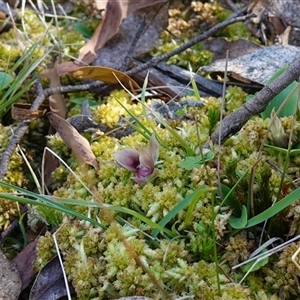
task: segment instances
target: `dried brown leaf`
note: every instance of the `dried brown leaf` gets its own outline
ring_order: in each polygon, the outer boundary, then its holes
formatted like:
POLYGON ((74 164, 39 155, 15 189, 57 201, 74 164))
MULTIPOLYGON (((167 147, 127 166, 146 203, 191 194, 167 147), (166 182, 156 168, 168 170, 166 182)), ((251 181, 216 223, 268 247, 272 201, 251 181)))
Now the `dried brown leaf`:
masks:
POLYGON ((94 65, 108 67, 116 69, 124 68, 128 62, 128 55, 132 58, 136 58, 150 51, 158 42, 160 34, 168 26, 168 1, 156 3, 148 7, 142 8, 132 13, 126 18, 122 22, 117 33, 108 41, 105 44, 97 54, 97 55, 93 62, 94 65), (139 37, 135 45, 133 42, 136 37, 137 34, 139 37))
POLYGON ((34 268, 34 262, 36 258, 36 251, 37 239, 29 244, 12 260, 14 264, 15 264, 18 271, 22 280, 22 290, 29 286, 29 285, 36 274, 37 272, 34 268))
MULTIPOLYGON (((78 62, 79 61, 73 62, 69 61, 71 62, 64 62, 58 65, 57 68, 57 72, 58 76, 61 76, 67 74, 67 73, 72 71, 79 67, 85 65, 78 62)), ((40 75, 42 78, 45 77, 49 78, 51 75, 53 69, 47 69, 40 75)))
POLYGON ((242 56, 252 52, 257 49, 263 47, 251 41, 244 39, 239 39, 234 41, 228 42, 225 38, 221 37, 217 38, 212 38, 201 42, 202 48, 208 50, 214 54, 213 58, 213 62, 214 61, 218 59, 225 59, 226 57, 226 53, 227 49, 229 51, 228 56, 230 58, 234 58, 242 56))
POLYGON ((97 52, 103 47, 108 40, 116 34, 123 19, 132 13, 141 8, 149 6, 159 2, 166 2, 162 0, 142 0, 138 1, 134 0, 108 0, 106 7, 104 16, 102 21, 94 33, 91 39, 81 48, 78 60, 88 64, 92 63, 95 57, 97 52))
POLYGON ((140 87, 134 80, 124 73, 117 70, 105 67, 95 66, 89 66, 85 67, 82 67, 78 68, 71 72, 71 76, 81 79, 86 80, 90 79, 103 81, 104 83, 109 84, 114 84, 119 83, 119 81, 129 88, 133 87, 135 89, 140 89, 140 87))
POLYGON ((38 110, 31 110, 31 104, 21 103, 16 103, 12 105, 11 114, 12 118, 16 120, 30 120, 42 117, 43 116, 46 114, 47 110, 49 110, 49 106, 43 105, 42 104, 38 110))
MULTIPOLYGON (((67 295, 67 291, 65 285, 62 269, 58 257, 55 257, 49 262, 47 264, 39 273, 35 281, 30 293, 29 300, 46 300, 50 299, 55 300, 67 295)), ((72 293, 74 288, 70 287, 72 293)))
MULTIPOLYGON (((49 102, 51 111, 63 118, 65 119, 67 115, 67 109, 65 101, 63 95, 60 93, 53 93, 49 98, 49 102)), ((47 76, 50 80, 50 88, 54 88, 59 87, 61 86, 60 79, 58 75, 57 68, 57 64, 55 64, 54 68, 49 70, 48 76, 47 76)))
POLYGON ((89 143, 86 138, 79 134, 79 133, 72 125, 62 118, 52 112, 48 112, 47 116, 51 124, 56 130, 62 139, 72 150, 74 154, 80 161, 93 166, 97 170, 99 170, 99 166, 96 158, 92 151, 89 143))
POLYGON ((251 20, 255 23, 262 23, 260 27, 262 28, 264 27, 269 29, 265 31, 266 36, 272 41, 274 42, 276 36, 283 34, 287 27, 291 26, 289 33, 286 33, 285 39, 287 39, 290 45, 300 46, 300 38, 299 34, 300 24, 300 19, 298 13, 300 6, 300 1, 298 0, 249 0, 248 12, 252 12, 256 14, 256 17, 251 20))
POLYGON ((286 1, 288 0, 251 0, 248 8, 248 12, 254 12, 257 16, 254 21, 258 22, 265 18, 266 14, 269 17, 277 17, 281 19, 284 23, 293 27, 300 28, 300 22, 299 15, 295 12, 299 11, 300 7, 300 1, 296 0, 286 1))
MULTIPOLYGON (((43 171, 44 177, 44 182, 48 189, 50 188, 53 183, 52 174, 55 169, 59 166, 59 162, 58 158, 48 151, 46 151, 44 155, 44 173, 43 171)), ((49 147, 48 143, 47 146, 49 147)))

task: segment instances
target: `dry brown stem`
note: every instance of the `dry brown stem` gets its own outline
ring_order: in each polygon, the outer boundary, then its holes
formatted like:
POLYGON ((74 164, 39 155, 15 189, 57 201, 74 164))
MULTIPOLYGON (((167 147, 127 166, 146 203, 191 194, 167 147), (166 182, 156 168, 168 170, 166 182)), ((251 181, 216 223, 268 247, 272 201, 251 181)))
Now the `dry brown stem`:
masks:
MULTIPOLYGON (((242 106, 226 117, 224 119, 221 124, 214 132, 211 136, 212 142, 216 144, 220 142, 223 143, 231 136, 238 132, 247 121, 252 117, 264 111, 271 100, 291 83, 299 78, 300 74, 300 58, 294 62, 286 71, 270 84, 265 86, 260 92, 256 94, 254 98, 247 102, 242 106)), ((209 147, 209 142, 204 146, 209 147)))

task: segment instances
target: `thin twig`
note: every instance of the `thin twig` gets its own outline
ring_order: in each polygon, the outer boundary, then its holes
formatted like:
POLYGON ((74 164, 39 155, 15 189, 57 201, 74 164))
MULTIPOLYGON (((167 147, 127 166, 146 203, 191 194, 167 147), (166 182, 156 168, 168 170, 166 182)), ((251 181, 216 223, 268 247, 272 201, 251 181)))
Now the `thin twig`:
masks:
MULTIPOLYGON (((253 23, 252 23, 248 20, 246 20, 244 24, 246 24, 245 25, 254 37, 261 38, 261 34, 259 30, 255 27, 253 23)), ((230 9, 236 13, 238 13, 240 11, 237 7, 233 2, 232 0, 226 0, 227 5, 231 8, 230 9)), ((248 7, 249 6, 246 6, 241 9, 247 11, 248 7)))
MULTIPOLYGON (((220 140, 222 144, 230 137, 239 131, 246 122, 252 117, 264 111, 271 100, 290 84, 294 81, 297 80, 300 75, 300 59, 298 59, 281 75, 278 78, 268 85, 267 85, 249 101, 229 115, 225 117, 222 123, 222 126, 218 126, 214 132, 211 136, 211 139, 216 145, 220 140)), ((209 147, 209 142, 204 146, 209 147)))
POLYGON ((156 66, 159 62, 167 60, 173 56, 178 54, 184 51, 198 43, 206 39, 211 36, 218 31, 234 23, 241 22, 243 22, 248 19, 257 16, 254 14, 249 14, 244 16, 238 17, 232 17, 222 22, 211 28, 204 33, 192 39, 186 43, 180 46, 174 50, 170 52, 163 55, 157 57, 153 57, 152 59, 147 62, 136 67, 125 73, 128 75, 131 75, 139 72, 148 68, 156 66))
POLYGON ((237 5, 236 7, 235 2, 234 4, 232 0, 226 0, 227 5, 229 6, 232 11, 236 11, 237 9, 237 5))
POLYGON ((136 46, 141 36, 146 25, 146 19, 144 14, 142 17, 142 19, 136 31, 135 35, 127 52, 121 67, 120 66, 120 71, 124 72, 127 69, 129 61, 136 46))

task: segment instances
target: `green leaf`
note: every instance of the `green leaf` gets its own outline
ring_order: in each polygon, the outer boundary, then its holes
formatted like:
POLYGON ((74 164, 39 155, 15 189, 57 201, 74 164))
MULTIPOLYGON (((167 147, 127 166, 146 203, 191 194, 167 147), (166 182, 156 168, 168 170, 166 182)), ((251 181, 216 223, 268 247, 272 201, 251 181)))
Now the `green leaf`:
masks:
MULTIPOLYGON (((243 272, 253 272, 258 270, 262 267, 268 263, 269 259, 270 258, 266 257, 260 260, 256 260, 251 262, 247 264, 242 267, 243 272)), ((259 253, 262 253, 260 254, 267 252, 267 250, 265 249, 259 253)))
MULTIPOLYGON (((175 206, 158 224, 161 226, 164 226, 174 217, 181 211, 187 207, 191 202, 198 200, 198 199, 202 194, 216 190, 213 188, 209 188, 205 186, 198 188, 195 192, 194 192, 186 197, 175 206)), ((157 237, 160 231, 156 229, 152 233, 152 237, 157 237)))
POLYGON ((275 204, 264 211, 258 215, 257 215, 249 220, 247 224, 246 228, 249 228, 261 223, 267 220, 283 210, 300 198, 300 187, 298 187, 298 188, 282 199, 275 204))
POLYGON ((91 38, 93 34, 93 33, 84 23, 80 22, 76 22, 74 25, 74 28, 75 30, 86 38, 91 38))
MULTIPOLYGON (((274 107, 276 113, 278 109, 285 99, 289 98, 288 99, 282 107, 282 108, 278 114, 277 114, 278 118, 282 117, 291 116, 294 114, 296 105, 299 105, 298 101, 299 95, 298 88, 298 82, 294 81, 276 96, 273 99, 268 105, 265 111, 261 113, 261 117, 264 119, 269 118, 271 117, 271 113, 274 107)), ((272 83, 275 80, 282 74, 287 70, 288 66, 284 66, 274 74, 271 78, 267 83, 268 84, 272 83)))
POLYGON ((289 151, 289 157, 294 157, 300 154, 300 150, 299 147, 300 145, 298 144, 293 147, 293 149, 290 149, 290 152, 289 149, 287 149, 271 145, 267 144, 264 144, 264 146, 274 150, 285 155, 286 156, 289 151))
POLYGON ((8 87, 8 85, 15 79, 12 76, 4 72, 0 72, 0 91, 1 91, 7 87, 8 87))
POLYGON ((179 166, 187 170, 192 170, 193 168, 197 168, 199 167, 205 162, 212 160, 214 157, 214 153, 210 150, 204 154, 204 162, 201 156, 189 156, 184 159, 180 161, 179 166))
MULTIPOLYGON (((232 189, 227 186, 223 184, 221 184, 221 190, 223 199, 225 199, 224 203, 227 207, 228 206, 233 209, 233 216, 238 217, 242 216, 241 215, 241 206, 236 196, 232 191, 232 189)), ((221 196, 220 194, 219 196, 221 196)))
POLYGON ((89 104, 90 109, 91 108, 95 108, 99 106, 99 102, 93 100, 87 99, 84 97, 80 98, 75 98, 70 100, 71 103, 77 104, 81 106, 82 106, 83 102, 86 100, 88 100, 89 104))
POLYGON ((181 109, 176 111, 175 114, 176 116, 180 117, 184 116, 187 112, 186 106, 185 106, 181 109))
POLYGON ((229 224, 230 224, 232 228, 237 229, 242 229, 246 227, 248 218, 247 209, 248 208, 244 205, 242 205, 242 210, 241 215, 240 217, 236 217, 232 215, 229 219, 229 224))
POLYGON ((0 186, 14 190, 27 196, 35 198, 35 200, 23 197, 17 196, 13 194, 7 193, 0 193, 0 197, 9 200, 21 203, 36 205, 53 209, 67 214, 89 222, 93 225, 97 227, 105 228, 105 226, 94 220, 80 213, 65 206, 48 199, 47 197, 16 186, 10 184, 0 180, 0 186))

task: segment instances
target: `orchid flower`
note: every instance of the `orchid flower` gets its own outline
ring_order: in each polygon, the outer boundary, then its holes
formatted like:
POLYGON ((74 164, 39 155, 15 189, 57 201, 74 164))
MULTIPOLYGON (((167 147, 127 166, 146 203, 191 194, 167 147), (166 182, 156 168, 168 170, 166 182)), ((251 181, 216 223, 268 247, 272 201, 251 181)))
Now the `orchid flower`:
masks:
POLYGON ((152 177, 156 174, 155 167, 158 158, 159 152, 159 145, 154 135, 152 135, 149 142, 149 148, 140 148, 139 150, 133 149, 125 149, 114 153, 114 157, 119 165, 134 173, 135 176, 131 178, 136 182, 140 184, 148 181, 152 177))

